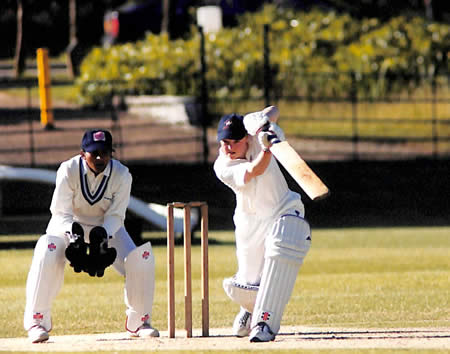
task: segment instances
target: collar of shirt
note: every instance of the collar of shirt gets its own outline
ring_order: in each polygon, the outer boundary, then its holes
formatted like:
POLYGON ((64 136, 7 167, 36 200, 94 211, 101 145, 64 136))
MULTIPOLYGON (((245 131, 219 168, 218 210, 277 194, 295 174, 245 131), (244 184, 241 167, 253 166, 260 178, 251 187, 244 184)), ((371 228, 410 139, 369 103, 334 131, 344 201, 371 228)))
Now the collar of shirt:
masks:
POLYGON ((108 164, 104 171, 96 176, 95 175, 94 173, 89 167, 84 159, 81 159, 83 164, 83 174, 87 175, 89 179, 91 178, 95 178, 101 176, 109 176, 111 172, 111 160, 108 164))
POLYGON ((87 181, 87 187, 91 193, 95 194, 95 193, 101 184, 104 178, 110 177, 109 176, 111 172, 111 161, 108 165, 103 172, 95 176, 95 174, 89 167, 84 159, 82 159, 83 167, 83 172, 86 177, 87 181))

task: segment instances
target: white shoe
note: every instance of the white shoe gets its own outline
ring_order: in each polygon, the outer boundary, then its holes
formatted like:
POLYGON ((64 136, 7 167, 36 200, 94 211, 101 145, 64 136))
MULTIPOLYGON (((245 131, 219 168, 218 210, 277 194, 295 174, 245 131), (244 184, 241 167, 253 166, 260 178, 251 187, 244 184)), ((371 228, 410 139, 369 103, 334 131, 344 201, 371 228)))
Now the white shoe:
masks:
POLYGON ((248 336, 250 332, 251 315, 252 314, 244 309, 242 307, 240 311, 235 318, 233 325, 233 334, 238 337, 243 337, 248 336))
POLYGON ((260 322, 252 329, 250 335, 250 339, 249 337, 250 342, 267 342, 275 340, 275 336, 268 325, 264 322, 260 322))
POLYGON ((36 325, 31 328, 28 332, 28 337, 32 343, 38 343, 43 342, 49 339, 49 335, 47 331, 41 326, 36 325))
POLYGON ((144 324, 138 328, 136 332, 129 332, 129 335, 132 337, 139 337, 143 338, 150 337, 159 337, 160 335, 158 330, 145 323, 146 324, 144 324))

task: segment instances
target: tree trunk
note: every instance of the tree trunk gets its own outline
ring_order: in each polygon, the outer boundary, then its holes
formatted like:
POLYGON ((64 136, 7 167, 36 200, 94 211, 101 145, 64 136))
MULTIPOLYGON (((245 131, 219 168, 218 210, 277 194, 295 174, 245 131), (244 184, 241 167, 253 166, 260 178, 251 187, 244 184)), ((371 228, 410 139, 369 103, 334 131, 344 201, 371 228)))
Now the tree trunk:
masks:
POLYGON ((76 0, 69 0, 69 45, 67 49, 67 68, 68 76, 73 80, 78 73, 78 67, 79 63, 76 58, 76 50, 78 45, 77 34, 76 15, 77 17, 76 10, 76 0))
POLYGON ((16 44, 14 60, 14 71, 13 75, 17 78, 22 75, 25 69, 25 52, 23 42, 24 33, 23 28, 23 16, 24 12, 23 5, 23 0, 17 0, 17 29, 16 44))
POLYGON ((428 20, 433 21, 433 15, 432 0, 424 0, 425 11, 425 15, 428 20))
POLYGON ((169 20, 170 12, 169 14, 170 8, 170 0, 163 0, 163 15, 161 25, 161 33, 168 33, 169 31, 169 20))

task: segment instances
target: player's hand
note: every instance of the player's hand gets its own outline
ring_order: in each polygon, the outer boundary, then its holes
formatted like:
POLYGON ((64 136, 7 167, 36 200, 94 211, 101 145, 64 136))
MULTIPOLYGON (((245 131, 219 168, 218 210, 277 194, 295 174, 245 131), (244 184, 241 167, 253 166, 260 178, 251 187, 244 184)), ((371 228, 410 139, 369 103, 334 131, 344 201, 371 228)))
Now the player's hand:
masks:
POLYGON ((256 136, 261 129, 262 128, 267 124, 269 123, 269 118, 266 114, 261 111, 256 112, 250 113, 244 116, 244 121, 243 119, 244 126, 247 131, 249 135, 256 136))
POLYGON ((262 129, 267 131, 270 132, 278 137, 279 141, 284 141, 286 140, 284 132, 281 127, 277 124, 272 122, 270 125, 268 125, 267 129, 262 129))
POLYGON ((75 222, 72 224, 72 228, 71 232, 68 231, 65 233, 69 238, 70 243, 69 244, 65 251, 66 258, 68 259, 75 272, 78 273, 86 269, 85 268, 87 257, 87 245, 84 241, 84 231, 82 227, 79 223, 75 222))
POLYGON ((89 256, 87 260, 86 272, 91 276, 95 276, 102 277, 106 268, 114 263, 117 254, 116 249, 112 247, 108 247, 108 236, 104 227, 98 226, 92 228, 89 235, 90 243, 90 249, 89 256))
POLYGON ((258 141, 263 151, 268 151, 273 144, 280 142, 279 137, 278 139, 277 135, 272 132, 268 131, 262 131, 258 133, 258 141))
POLYGON ((69 243, 73 243, 77 242, 77 241, 80 237, 80 235, 76 234, 71 233, 73 232, 67 231, 66 230, 65 235, 69 240, 69 243))

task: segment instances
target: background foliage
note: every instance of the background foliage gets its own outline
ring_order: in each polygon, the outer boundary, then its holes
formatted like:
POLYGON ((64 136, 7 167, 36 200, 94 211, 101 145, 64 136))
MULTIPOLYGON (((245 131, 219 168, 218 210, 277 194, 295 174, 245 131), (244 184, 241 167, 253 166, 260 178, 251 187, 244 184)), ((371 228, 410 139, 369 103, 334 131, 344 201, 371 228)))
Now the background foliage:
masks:
MULTIPOLYGON (((303 11, 308 11, 313 6, 320 6, 324 9, 332 9, 341 13, 347 13, 356 18, 363 18, 372 17, 384 20, 406 13, 424 17, 428 14, 423 0, 380 1, 376 0, 280 0, 170 0, 172 17, 169 27, 170 34, 174 38, 180 37, 195 20, 194 8, 204 5, 220 5, 223 10, 223 21, 226 26, 234 26, 236 22, 236 14, 254 11, 264 3, 272 3, 283 8, 293 8, 303 11), (179 17, 179 11, 191 12, 191 16, 179 17), (186 22, 181 24, 180 17, 186 22)), ((24 7, 24 30, 26 53, 28 57, 34 57, 37 47, 48 47, 52 56, 57 56, 64 52, 69 43, 69 23, 68 6, 69 0, 21 0, 24 7)), ((151 2, 162 3, 162 0, 76 0, 77 10, 77 34, 81 45, 88 48, 100 44, 103 34, 103 16, 106 10, 118 7, 127 3, 151 2)), ((14 54, 16 35, 16 24, 17 0, 2 0, 0 15, 0 58, 11 58, 14 54)), ((434 0, 429 2, 434 20, 444 23, 450 23, 450 14, 447 0, 434 0)))
MULTIPOLYGON (((399 16, 383 22, 375 18, 358 19, 332 11, 314 10, 310 12, 302 12, 268 5, 255 14, 247 13, 238 18, 238 27, 222 29, 219 33, 206 35, 207 80, 211 90, 210 95, 218 97, 261 97, 264 85, 263 58, 263 24, 270 24, 270 61, 273 73, 272 83, 277 96, 302 95, 314 96, 327 94, 336 95, 350 90, 352 83, 351 76, 337 74, 354 72, 359 94, 377 96, 406 87, 412 89, 420 86, 424 80, 431 80, 436 73, 449 73, 448 50, 450 46, 450 26, 416 17, 399 16)), ((200 43, 198 32, 193 26, 188 39, 170 40, 167 35, 148 34, 145 39, 134 44, 129 43, 108 48, 94 48, 84 61, 78 82, 83 104, 100 104, 112 90, 111 80, 125 81, 114 88, 144 94, 199 95, 200 43)))

